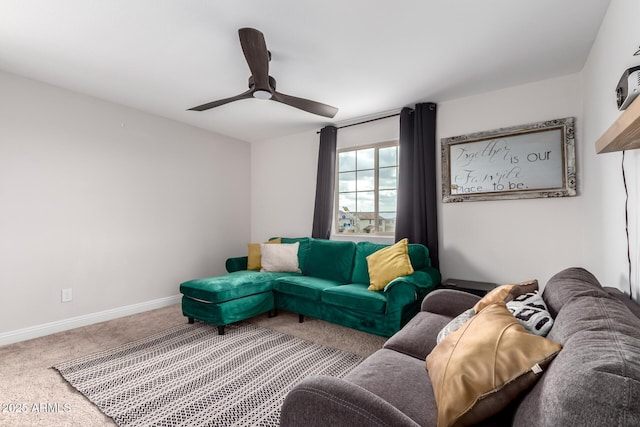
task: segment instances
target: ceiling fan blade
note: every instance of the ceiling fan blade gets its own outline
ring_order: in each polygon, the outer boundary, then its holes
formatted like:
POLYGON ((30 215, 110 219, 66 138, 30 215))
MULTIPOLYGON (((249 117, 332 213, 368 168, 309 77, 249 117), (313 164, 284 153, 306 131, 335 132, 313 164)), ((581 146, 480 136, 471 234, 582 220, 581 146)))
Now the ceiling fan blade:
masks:
POLYGON ((269 55, 263 33, 258 30, 251 28, 241 28, 238 30, 241 46, 246 60, 255 82, 255 89, 260 90, 271 91, 269 84, 269 55))
POLYGON ((240 42, 246 60, 252 74, 249 79, 249 90, 233 97, 218 100, 188 109, 192 111, 203 111, 235 101, 254 97, 264 99, 270 99, 316 115, 332 118, 337 114, 338 108, 318 102, 288 95, 277 92, 275 79, 269 75, 269 69, 270 53, 267 49, 263 33, 256 29, 245 27, 238 30, 240 42))
POLYGON ((195 107, 189 109, 189 111, 202 111, 206 110, 226 104, 231 102, 243 99, 252 98, 252 94, 253 90, 251 89, 243 93, 232 97, 226 98, 211 102, 195 107))
POLYGON ((325 104, 280 93, 274 91, 271 99, 278 102, 306 111, 310 113, 330 118, 332 118, 338 113, 338 108, 325 104))

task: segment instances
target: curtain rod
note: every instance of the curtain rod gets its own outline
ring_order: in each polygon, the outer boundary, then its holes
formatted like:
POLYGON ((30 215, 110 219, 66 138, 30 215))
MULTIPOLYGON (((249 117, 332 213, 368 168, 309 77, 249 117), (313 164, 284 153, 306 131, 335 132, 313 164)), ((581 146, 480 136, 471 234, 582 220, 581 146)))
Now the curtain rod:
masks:
MULTIPOLYGON (((338 129, 346 128, 349 127, 363 124, 375 121, 392 117, 399 116, 400 112, 392 114, 389 115, 371 119, 365 120, 363 121, 350 124, 336 127, 338 129)), ((315 133, 320 134, 320 130, 315 133)))

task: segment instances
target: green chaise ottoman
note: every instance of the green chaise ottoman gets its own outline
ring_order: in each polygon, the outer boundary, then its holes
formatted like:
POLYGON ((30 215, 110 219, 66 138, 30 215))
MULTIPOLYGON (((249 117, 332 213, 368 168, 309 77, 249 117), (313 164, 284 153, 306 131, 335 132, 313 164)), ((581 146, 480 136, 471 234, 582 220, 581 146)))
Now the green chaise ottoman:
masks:
POLYGON ((195 319, 216 325, 220 335, 224 334, 225 325, 256 316, 274 310, 273 285, 276 279, 289 275, 300 275, 296 273, 273 273, 245 270, 233 272, 222 276, 196 279, 185 282, 180 285, 180 291, 183 295, 182 300, 182 312, 189 319, 189 323, 193 323, 195 319))

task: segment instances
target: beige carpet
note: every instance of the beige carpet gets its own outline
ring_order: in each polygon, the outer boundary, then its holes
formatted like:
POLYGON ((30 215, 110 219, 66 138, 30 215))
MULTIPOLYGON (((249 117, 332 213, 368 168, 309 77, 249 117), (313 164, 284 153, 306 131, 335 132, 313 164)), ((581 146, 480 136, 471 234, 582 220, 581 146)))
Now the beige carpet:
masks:
MULTIPOLYGON (((0 425, 21 427, 38 426, 116 426, 113 422, 67 383, 51 366, 57 363, 126 343, 186 322, 178 305, 72 330, 28 341, 0 347, 0 425)), ((385 339, 380 337, 310 318, 305 319, 305 323, 298 323, 298 315, 280 311, 278 316, 270 319, 265 315, 250 320, 256 324, 327 346, 365 356, 369 355, 381 347, 385 339)))

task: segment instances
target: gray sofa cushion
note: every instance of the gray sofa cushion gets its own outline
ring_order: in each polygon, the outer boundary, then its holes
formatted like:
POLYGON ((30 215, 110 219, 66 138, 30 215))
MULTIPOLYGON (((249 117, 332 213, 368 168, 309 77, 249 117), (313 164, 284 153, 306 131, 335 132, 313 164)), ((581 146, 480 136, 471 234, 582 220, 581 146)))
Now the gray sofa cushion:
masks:
MULTIPOLYGON (((514 425, 519 426, 640 426, 640 320, 634 316, 623 303, 607 294, 594 296, 579 292, 564 303, 547 338, 563 343, 563 349, 549 367, 543 377, 522 401, 515 414, 514 425)), ((567 292, 558 292, 564 297, 567 292)), ((589 293, 598 293, 590 289, 589 293)))
POLYGON ((425 361, 408 357, 395 351, 387 349, 381 349, 369 357, 353 371, 346 375, 344 379, 373 393, 389 403, 421 426, 437 426, 437 409, 429 377, 425 367, 425 361))
MULTIPOLYGON (((433 391, 428 374, 425 368, 424 358, 418 359, 402 354, 390 349, 383 349, 376 352, 345 377, 343 382, 352 384, 369 391, 394 407, 422 427, 437 427, 437 408, 433 391)), ((475 427, 503 427, 511 424, 514 407, 510 406, 500 413, 476 425, 475 427)), ((319 425, 330 426, 338 425, 343 426, 356 427, 351 421, 356 419, 357 413, 353 412, 336 423, 319 423, 319 425)), ((394 422, 385 425, 394 427, 408 425, 402 422, 394 422)), ((336 396, 344 396, 345 390, 336 389, 336 396)), ((300 423, 295 426, 309 425, 300 423)))
POLYGON ((610 295, 618 299, 626 305, 627 307, 636 317, 640 318, 640 306, 627 295, 618 289, 609 287, 602 288, 610 295))
POLYGON ((316 426, 381 427, 420 427, 415 422, 383 399, 354 384, 335 377, 323 376, 312 376, 301 380, 287 396, 281 409, 280 426, 287 427, 316 426))
POLYGON ((430 293, 424 298, 421 306, 421 310, 443 315, 453 318, 457 316, 466 310, 473 307, 482 297, 457 290, 445 289, 436 289, 430 293))
POLYGON ((585 296, 589 295, 596 296, 605 296, 608 294, 603 289, 597 279, 589 272, 582 268, 568 268, 558 273, 551 278, 543 290, 543 298, 546 303, 552 317, 555 318, 562 307, 571 299, 580 296, 585 296))
POLYGON ((436 345, 436 338, 440 330, 450 322, 451 318, 443 315, 427 312, 419 312, 416 316, 407 323, 401 330, 386 341, 384 348, 396 351, 424 361, 426 357, 436 345))

